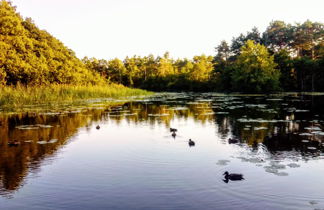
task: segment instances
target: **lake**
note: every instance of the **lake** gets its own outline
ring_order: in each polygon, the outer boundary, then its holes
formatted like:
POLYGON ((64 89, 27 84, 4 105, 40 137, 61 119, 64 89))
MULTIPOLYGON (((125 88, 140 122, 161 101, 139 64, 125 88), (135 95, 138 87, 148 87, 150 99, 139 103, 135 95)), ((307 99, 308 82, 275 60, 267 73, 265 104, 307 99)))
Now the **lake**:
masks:
POLYGON ((212 93, 172 93, 121 103, 109 107, 99 103, 89 106, 66 106, 52 110, 46 109, 30 110, 19 113, 1 113, 0 120, 0 209, 187 209, 324 209, 324 108, 324 96, 320 94, 315 95, 291 93, 276 95, 248 95, 236 94, 228 95, 212 93), (233 181, 224 178, 224 171, 243 174, 244 180, 233 181), (169 128, 177 128, 176 136, 172 136, 169 128), (195 141, 195 146, 189 146, 188 139, 195 141))

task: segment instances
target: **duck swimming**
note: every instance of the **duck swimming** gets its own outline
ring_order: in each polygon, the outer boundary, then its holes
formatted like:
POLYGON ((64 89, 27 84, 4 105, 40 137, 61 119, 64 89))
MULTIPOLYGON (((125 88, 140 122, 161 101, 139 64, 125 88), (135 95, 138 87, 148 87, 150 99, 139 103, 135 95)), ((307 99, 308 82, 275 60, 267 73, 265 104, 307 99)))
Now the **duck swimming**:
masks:
POLYGON ((177 132, 177 129, 173 128, 170 128, 170 132, 177 132))
POLYGON ((242 174, 238 174, 232 173, 231 174, 227 171, 225 171, 223 175, 224 175, 224 179, 223 181, 227 183, 228 183, 229 180, 233 181, 237 181, 244 180, 244 179, 242 174))
POLYGON ((96 129, 100 129, 100 126, 98 125, 97 124, 96 129))
POLYGON ((12 142, 9 142, 8 145, 9 146, 11 147, 20 145, 20 142, 16 141, 12 142))
POLYGON ((228 140, 229 144, 235 144, 240 142, 238 141, 240 140, 236 139, 229 138, 228 140))
POLYGON ((190 147, 193 146, 195 146, 195 142, 190 139, 189 139, 188 143, 190 147))

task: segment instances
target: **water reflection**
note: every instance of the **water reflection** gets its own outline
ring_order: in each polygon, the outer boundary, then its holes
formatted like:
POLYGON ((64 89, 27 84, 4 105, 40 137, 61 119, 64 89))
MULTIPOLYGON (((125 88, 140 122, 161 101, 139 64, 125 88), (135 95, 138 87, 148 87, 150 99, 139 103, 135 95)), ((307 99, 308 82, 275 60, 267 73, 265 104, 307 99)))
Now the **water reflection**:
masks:
MULTIPOLYGON (((90 132, 92 126, 100 132, 104 129, 97 122, 111 122, 120 126, 123 122, 130 123, 140 126, 144 123, 149 125, 152 130, 160 127, 171 128, 175 120, 179 122, 191 120, 196 124, 214 126, 215 134, 223 144, 229 144, 233 147, 239 147, 246 153, 234 156, 237 160, 254 164, 258 167, 263 167, 266 172, 281 176, 289 175, 283 169, 300 167, 298 161, 320 158, 324 151, 323 111, 321 108, 323 104, 322 96, 312 97, 295 94, 275 96, 249 95, 225 96, 214 94, 171 94, 159 96, 148 100, 136 101, 112 107, 99 107, 95 109, 84 107, 73 109, 42 112, 34 112, 15 114, 7 114, 3 113, 0 117, 0 175, 1 183, 0 190, 2 195, 9 196, 23 186, 25 178, 29 173, 37 173, 41 165, 54 158, 63 146, 69 143, 71 137, 78 134, 80 128, 84 128, 90 132)), ((181 131, 171 131, 169 137, 175 140, 184 135, 181 131)), ((231 160, 218 160, 217 166, 225 166, 230 164, 231 160)), ((190 147, 196 145, 186 139, 190 147)))

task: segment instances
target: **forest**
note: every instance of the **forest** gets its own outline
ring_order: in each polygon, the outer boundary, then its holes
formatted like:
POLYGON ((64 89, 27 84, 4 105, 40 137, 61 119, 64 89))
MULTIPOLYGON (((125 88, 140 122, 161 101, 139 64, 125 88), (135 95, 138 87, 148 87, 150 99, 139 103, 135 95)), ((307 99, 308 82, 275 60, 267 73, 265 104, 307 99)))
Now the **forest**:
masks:
POLYGON ((324 24, 307 20, 303 23, 289 24, 282 21, 272 21, 262 34, 255 26, 251 31, 233 38, 231 42, 221 41, 219 45, 215 47, 215 56, 198 55, 190 59, 172 59, 167 51, 162 57, 156 57, 152 55, 127 57, 123 60, 117 58, 109 60, 84 57, 82 60, 88 68, 94 70, 109 81, 123 84, 127 86, 159 91, 167 90, 172 91, 192 91, 251 92, 296 91, 324 91, 324 24))
POLYGON ((162 57, 152 55, 127 57, 123 60, 117 58, 113 59, 100 59, 84 57, 81 61, 74 52, 45 30, 40 30, 31 18, 23 18, 12 4, 5 0, 0 0, 0 86, 45 86, 50 84, 61 85, 103 85, 117 83, 129 87, 157 91, 209 91, 232 92, 263 92, 286 91, 324 91, 324 24, 319 22, 306 21, 302 23, 289 24, 282 21, 272 21, 262 34, 256 27, 246 33, 232 38, 231 44, 222 40, 219 45, 215 47, 215 54, 211 56, 203 55, 198 55, 191 58, 173 59, 167 51, 162 57))

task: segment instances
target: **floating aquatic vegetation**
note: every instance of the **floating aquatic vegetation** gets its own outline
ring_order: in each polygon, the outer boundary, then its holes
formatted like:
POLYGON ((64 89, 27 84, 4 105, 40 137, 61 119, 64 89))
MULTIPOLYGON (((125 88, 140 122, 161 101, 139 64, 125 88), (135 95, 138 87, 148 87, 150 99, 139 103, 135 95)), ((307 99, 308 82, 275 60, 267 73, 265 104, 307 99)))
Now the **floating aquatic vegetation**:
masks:
POLYGON ((52 125, 48 125, 36 124, 36 126, 39 126, 41 128, 49 128, 54 127, 52 125))
POLYGON ((310 112, 310 110, 295 110, 295 112, 310 112))
POLYGON ((226 108, 233 110, 234 109, 244 108, 244 106, 240 105, 236 105, 238 106, 230 106, 226 108))
POLYGON ((169 109, 172 110, 178 111, 179 109, 179 111, 182 110, 188 110, 188 107, 174 107, 169 109))
POLYGON ((260 109, 265 108, 266 108, 267 105, 265 104, 245 104, 246 107, 253 108, 262 108, 260 109))
POLYGON ((169 116, 169 114, 165 113, 163 114, 148 114, 148 116, 153 117, 158 117, 169 116))
POLYGON ((316 131, 320 131, 323 130, 319 127, 306 127, 303 129, 316 131))
POLYGON ((267 166, 264 167, 266 172, 276 174, 274 173, 278 173, 278 170, 274 168, 267 166))
POLYGON ((280 98, 270 98, 265 100, 269 101, 282 101, 284 99, 280 98))
POLYGON ((285 169, 286 167, 286 166, 277 162, 273 161, 270 162, 270 167, 277 169, 285 169))
POLYGON ((254 127, 254 130, 265 130, 269 128, 266 127, 254 127))
POLYGON ((22 125, 20 126, 16 126, 17 129, 26 130, 39 129, 39 126, 33 125, 22 125))
POLYGON ((297 109, 293 107, 291 108, 287 108, 287 112, 295 112, 296 110, 297 109))
POLYGON ((202 102, 210 102, 214 100, 212 99, 198 99, 195 101, 202 102))
POLYGON ((227 165, 229 165, 227 164, 231 161, 229 160, 218 160, 216 164, 219 165, 223 165, 221 166, 227 165))
POLYGON ((295 163, 291 163, 286 165, 289 166, 291 168, 296 168, 300 167, 300 165, 295 163))
POLYGON ((123 114, 110 114, 107 116, 112 117, 121 117, 125 115, 123 114))
POLYGON ((312 134, 310 133, 301 133, 298 135, 303 136, 312 136, 312 134))
POLYGON ((226 115, 230 113, 228 112, 216 112, 216 114, 221 115, 226 115))
POLYGON ((274 175, 281 176, 288 176, 289 174, 285 172, 278 172, 273 174, 276 174, 274 175))
POLYGON ((308 202, 310 203, 308 204, 314 205, 318 204, 318 202, 313 200, 308 202))
POLYGON ((209 113, 203 113, 198 115, 206 116, 204 115, 214 115, 216 113, 212 112, 207 112, 209 113))
POLYGON ((128 114, 124 114, 124 116, 134 116, 138 114, 139 113, 126 113, 128 114))
POLYGON ((236 158, 241 159, 242 162, 258 163, 264 163, 264 160, 260 158, 256 157, 249 158, 243 157, 238 157, 236 158))
POLYGON ((51 128, 54 126, 50 125, 37 124, 33 125, 24 125, 16 126, 17 129, 26 130, 30 130, 42 128, 51 128))
POLYGON ((51 140, 47 142, 49 143, 54 143, 58 141, 58 139, 51 139, 51 140))
POLYGON ((253 122, 258 123, 271 123, 286 122, 292 122, 292 120, 267 120, 259 118, 257 119, 252 119, 240 118, 236 120, 239 122, 248 123, 250 122, 255 123, 253 122))

